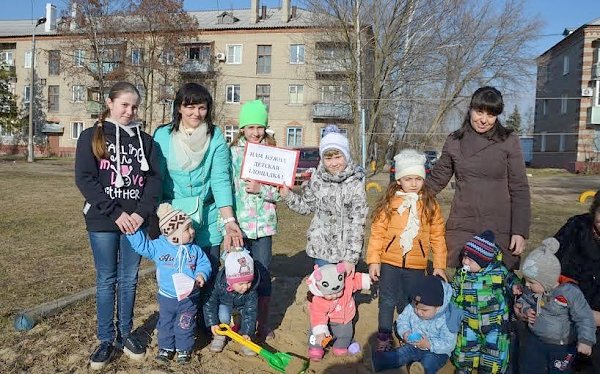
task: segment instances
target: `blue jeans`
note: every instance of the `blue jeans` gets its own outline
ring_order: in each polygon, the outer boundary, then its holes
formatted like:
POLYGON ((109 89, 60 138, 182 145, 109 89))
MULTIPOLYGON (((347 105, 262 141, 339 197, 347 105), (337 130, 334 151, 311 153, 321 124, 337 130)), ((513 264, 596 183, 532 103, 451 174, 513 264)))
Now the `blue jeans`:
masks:
POLYGON ((424 270, 408 269, 382 263, 381 266, 379 282, 379 301, 378 324, 378 332, 391 334, 394 314, 394 309, 396 309, 399 315, 410 301, 410 292, 413 282, 424 274, 424 270))
POLYGON ((131 332, 133 324, 133 310, 135 301, 138 272, 141 256, 134 251, 125 236, 119 232, 89 232, 89 238, 94 260, 96 272, 96 300, 97 322, 97 338, 101 341, 113 342, 115 338, 114 307, 116 293, 117 299, 117 324, 120 338, 124 340, 131 332))
POLYGON ((322 267, 326 265, 331 264, 331 263, 325 260, 316 258, 314 260, 314 264, 320 267, 322 267))
POLYGON ((220 323, 229 324, 230 324, 231 320, 232 308, 227 305, 223 304, 220 304, 219 307, 218 312, 218 316, 220 323))
POLYGON ((426 374, 435 374, 445 365, 449 358, 449 356, 445 354, 437 354, 427 350, 421 350, 409 344, 395 350, 390 351, 376 352, 373 353, 372 360, 373 368, 375 372, 392 369, 396 369, 414 362, 420 362, 424 369, 426 374))
POLYGON ((272 258, 272 236, 260 237, 262 238, 252 239, 244 238, 244 244, 249 251, 254 261, 255 266, 260 274, 260 282, 258 286, 257 291, 259 297, 265 296, 270 297, 272 286, 270 270, 269 271, 272 258))
POLYGON ((163 349, 192 352, 195 342, 195 338, 197 315, 200 294, 196 293, 180 301, 175 298, 169 298, 162 295, 158 294, 159 310, 159 319, 157 324, 158 336, 158 345, 159 349, 163 349))
POLYGON ((550 374, 569 373, 573 372, 572 368, 577 352, 575 343, 564 345, 551 344, 544 342, 529 330, 524 341, 525 350, 526 355, 523 355, 520 364, 520 371, 523 373, 546 373, 550 374))

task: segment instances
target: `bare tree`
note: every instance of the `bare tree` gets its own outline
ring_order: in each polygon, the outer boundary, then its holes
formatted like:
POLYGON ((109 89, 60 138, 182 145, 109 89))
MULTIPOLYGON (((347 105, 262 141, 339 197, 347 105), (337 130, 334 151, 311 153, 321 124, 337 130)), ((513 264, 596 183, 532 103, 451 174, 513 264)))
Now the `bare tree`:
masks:
POLYGON ((185 55, 186 49, 182 42, 191 37, 198 35, 198 27, 197 20, 184 11, 182 0, 143 0, 131 2, 131 14, 133 18, 131 34, 128 40, 131 59, 127 59, 130 66, 129 72, 135 82, 141 83, 144 97, 142 108, 142 113, 147 122, 147 132, 151 129, 154 122, 154 108, 161 104, 165 109, 167 99, 172 99, 173 92, 165 87, 173 87, 179 82, 179 74, 183 65, 187 60, 185 55))

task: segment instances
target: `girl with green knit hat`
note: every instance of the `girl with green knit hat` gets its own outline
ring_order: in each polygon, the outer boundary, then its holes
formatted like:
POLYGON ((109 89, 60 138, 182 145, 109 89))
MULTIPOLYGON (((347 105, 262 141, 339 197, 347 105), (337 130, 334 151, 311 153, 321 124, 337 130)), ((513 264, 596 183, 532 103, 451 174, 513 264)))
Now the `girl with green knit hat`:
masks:
POLYGON ((272 236, 276 234, 277 227, 276 202, 281 199, 278 190, 275 186, 266 185, 254 180, 241 178, 241 170, 246 144, 253 143, 275 146, 275 139, 266 132, 268 125, 268 113, 265 104, 259 100, 254 100, 245 103, 241 108, 239 118, 239 131, 230 146, 235 194, 235 211, 239 224, 244 236, 244 243, 254 259, 255 266, 260 273, 260 282, 258 288, 259 302, 258 306, 257 337, 260 341, 274 336, 268 326, 269 318, 269 308, 271 293, 271 278, 269 270, 272 256, 272 236))

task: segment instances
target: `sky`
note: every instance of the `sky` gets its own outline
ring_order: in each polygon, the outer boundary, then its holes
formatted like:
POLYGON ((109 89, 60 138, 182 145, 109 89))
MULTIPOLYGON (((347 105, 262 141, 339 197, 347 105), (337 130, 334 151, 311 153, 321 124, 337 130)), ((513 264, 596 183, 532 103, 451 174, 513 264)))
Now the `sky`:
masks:
MULTIPOLYGON (((524 0, 524 11, 528 17, 542 19, 543 27, 538 39, 533 44, 532 55, 540 55, 562 39, 562 34, 565 28, 571 28, 575 29, 588 22, 600 17, 600 0, 524 0)), ((0 19, 36 19, 45 15, 45 4, 52 1, 60 10, 69 0, 0 0, 0 19)), ((250 8, 250 0, 184 0, 184 6, 186 10, 195 10, 218 9, 223 10, 245 8, 250 8)), ((511 108, 517 103, 522 114, 527 112, 533 105, 535 88, 533 81, 521 90, 522 95, 506 99, 506 107, 511 108)), ((261 0, 260 3, 269 7, 279 7, 282 0, 261 0)), ((302 0, 291 0, 293 5, 302 5, 302 0)), ((496 2, 501 7, 503 0, 480 0, 496 2)))

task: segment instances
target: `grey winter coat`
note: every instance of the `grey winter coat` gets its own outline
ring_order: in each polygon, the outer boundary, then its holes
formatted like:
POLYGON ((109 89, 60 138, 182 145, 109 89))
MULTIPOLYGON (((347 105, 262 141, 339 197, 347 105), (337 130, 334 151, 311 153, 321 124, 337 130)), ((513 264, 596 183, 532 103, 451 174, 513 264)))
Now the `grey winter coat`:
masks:
POLYGON ((523 303, 522 312, 526 313, 531 308, 538 311, 534 325, 529 324, 530 330, 543 341, 550 344, 563 345, 571 344, 575 342, 593 346, 596 341, 596 327, 592 311, 580 289, 574 283, 562 283, 550 292, 542 296, 542 300, 538 300, 536 296, 526 289, 516 303, 523 303))
POLYGON ((334 176, 325 170, 322 162, 305 187, 301 196, 296 194, 291 191, 284 199, 289 208, 301 214, 315 213, 308 230, 306 251, 308 256, 334 263, 345 261, 356 264, 361 256, 363 247, 365 225, 368 209, 363 181, 364 172, 350 160, 345 170, 334 176))
POLYGON ((515 234, 528 238, 530 222, 530 194, 526 172, 518 136, 511 132, 504 141, 496 134, 489 137, 475 132, 469 127, 465 129, 463 137, 458 139, 452 134, 448 136, 443 148, 441 157, 425 182, 436 194, 445 188, 454 174, 456 180, 454 197, 446 226, 446 242, 448 250, 447 267, 460 267, 460 255, 466 241, 488 229, 494 232, 497 243, 503 251, 504 262, 510 270, 518 267, 519 257, 513 255, 508 249, 511 236, 515 234))

